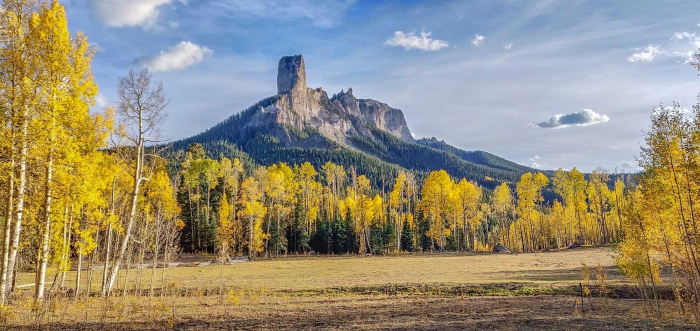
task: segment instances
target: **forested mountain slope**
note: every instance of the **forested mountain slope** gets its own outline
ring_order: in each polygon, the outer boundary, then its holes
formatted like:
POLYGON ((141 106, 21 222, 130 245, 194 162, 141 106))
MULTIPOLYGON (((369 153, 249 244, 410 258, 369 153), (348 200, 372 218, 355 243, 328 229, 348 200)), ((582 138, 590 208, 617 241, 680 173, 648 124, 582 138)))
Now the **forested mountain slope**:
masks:
POLYGON ((318 167, 329 161, 346 167, 355 166, 358 173, 365 174, 377 185, 396 176, 401 169, 412 171, 421 177, 431 170, 444 169, 453 176, 475 181, 486 187, 493 187, 501 182, 516 182, 523 173, 535 170, 482 151, 464 151, 434 138, 415 140, 407 126, 402 111, 375 100, 355 98, 351 89, 330 96, 321 88, 313 89, 306 87, 305 63, 302 55, 285 57, 280 60, 277 80, 278 94, 262 100, 201 133, 174 143, 174 150, 184 150, 192 143, 202 144, 210 157, 218 158, 220 153, 228 157, 237 157, 263 165, 268 165, 279 162, 298 164, 308 161, 318 167))

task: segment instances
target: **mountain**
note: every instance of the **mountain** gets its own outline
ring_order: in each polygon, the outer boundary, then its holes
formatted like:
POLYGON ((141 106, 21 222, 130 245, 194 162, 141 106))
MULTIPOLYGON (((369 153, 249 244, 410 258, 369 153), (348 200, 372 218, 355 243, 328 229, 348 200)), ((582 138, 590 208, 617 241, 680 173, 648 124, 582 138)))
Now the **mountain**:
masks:
POLYGON ((367 175, 375 185, 390 181, 402 170, 412 171, 420 178, 432 170, 445 169, 453 176, 476 181, 487 187, 493 187, 502 182, 516 182, 522 173, 538 170, 526 167, 482 151, 464 151, 435 138, 415 140, 408 127, 402 111, 376 100, 355 98, 352 88, 330 96, 321 88, 314 89, 307 87, 304 57, 300 55, 283 57, 279 62, 277 81, 278 94, 262 100, 198 135, 178 141, 173 144, 175 150, 183 150, 193 143, 201 143, 212 158, 223 154, 230 157, 239 157, 264 165, 280 162, 298 164, 308 161, 318 167, 329 161, 348 167, 356 166, 358 173, 367 175))

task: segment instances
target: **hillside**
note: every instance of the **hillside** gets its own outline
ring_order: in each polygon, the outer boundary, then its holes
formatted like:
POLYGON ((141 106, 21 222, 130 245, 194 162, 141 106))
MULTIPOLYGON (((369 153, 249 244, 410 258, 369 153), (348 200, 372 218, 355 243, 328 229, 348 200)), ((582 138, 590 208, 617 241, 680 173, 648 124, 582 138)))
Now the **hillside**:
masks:
POLYGON ((236 156, 251 160, 258 164, 267 165, 278 162, 301 163, 308 161, 318 167, 329 161, 348 167, 355 166, 358 172, 367 175, 375 184, 394 177, 402 170, 409 170, 421 177, 433 170, 444 169, 453 176, 476 181, 487 187, 493 187, 502 182, 516 182, 522 173, 535 170, 482 151, 465 151, 433 138, 415 140, 407 125, 402 111, 376 100, 355 98, 351 88, 330 96, 321 88, 311 89, 306 86, 305 62, 301 55, 282 58, 279 63, 277 82, 278 94, 262 100, 201 133, 174 143, 175 150, 183 150, 193 143, 201 143, 212 158, 223 154, 230 157, 236 156))

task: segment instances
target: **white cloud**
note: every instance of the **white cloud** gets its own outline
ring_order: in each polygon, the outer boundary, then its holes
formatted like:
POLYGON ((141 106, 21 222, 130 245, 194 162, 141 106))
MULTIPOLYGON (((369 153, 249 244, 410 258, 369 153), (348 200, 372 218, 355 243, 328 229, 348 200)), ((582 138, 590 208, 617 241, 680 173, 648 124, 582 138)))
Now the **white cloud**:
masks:
MULTIPOLYGON (((131 27, 140 26, 144 28, 155 27, 160 13, 159 7, 172 3, 174 0, 92 0, 90 2, 93 12, 101 22, 111 27, 131 27)), ((181 0, 183 4, 186 2, 181 0)))
POLYGON ((512 48, 513 44, 514 43, 506 43, 508 44, 504 44, 503 43, 502 48, 508 50, 512 48))
POLYGON ((695 52, 691 50, 692 51, 682 52, 677 52, 675 51, 671 53, 671 56, 680 58, 682 59, 677 62, 681 62, 686 64, 689 63, 694 60, 694 56, 695 52))
POLYGON ((108 100, 102 93, 98 93, 98 94, 95 99, 96 105, 97 107, 102 108, 106 108, 108 105, 108 100))
POLYGON ((476 34, 474 38, 471 41, 471 43, 477 47, 483 45, 485 38, 483 35, 476 34))
POLYGON ((528 163, 527 164, 529 167, 536 168, 538 169, 546 166, 546 164, 541 164, 541 161, 542 157, 536 155, 531 158, 528 159, 528 163))
POLYGON ((637 49, 636 48, 637 52, 632 54, 631 56, 627 58, 627 61, 631 63, 642 62, 651 62, 656 56, 661 54, 665 54, 665 52, 660 50, 652 45, 650 45, 645 48, 641 49, 637 49))
POLYGON ((695 37, 696 33, 682 32, 677 32, 672 36, 671 40, 682 40, 686 39, 691 40, 695 37))
POLYGON ((180 23, 176 21, 169 21, 169 24, 168 24, 170 28, 174 29, 179 27, 180 25, 180 23))
POLYGON ((559 114, 555 115, 548 120, 537 124, 538 127, 543 128, 554 128, 552 129, 564 128, 572 126, 586 126, 608 122, 609 120, 608 115, 598 113, 590 109, 583 109, 582 111, 575 113, 565 114, 559 114))
POLYGON ((393 38, 391 38, 385 41, 384 45, 391 46, 398 46, 402 47, 406 50, 415 49, 426 51, 436 51, 449 46, 448 42, 444 40, 434 39, 430 38, 431 32, 422 31, 418 37, 414 32, 405 33, 402 31, 396 31, 393 38))
POLYGON ((162 72, 185 69, 186 68, 199 63, 213 54, 213 50, 206 47, 197 45, 188 41, 182 41, 179 44, 168 49, 155 56, 138 59, 137 62, 153 72, 162 72))

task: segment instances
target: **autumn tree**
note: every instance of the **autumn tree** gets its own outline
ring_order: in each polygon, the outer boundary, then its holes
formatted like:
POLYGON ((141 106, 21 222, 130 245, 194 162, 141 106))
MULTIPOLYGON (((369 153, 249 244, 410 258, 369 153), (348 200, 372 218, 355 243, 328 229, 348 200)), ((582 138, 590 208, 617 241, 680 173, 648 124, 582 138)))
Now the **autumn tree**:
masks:
POLYGON ((422 197, 421 208, 429 221, 428 233, 427 234, 431 241, 431 249, 435 250, 435 242, 437 239, 439 251, 444 251, 446 237, 450 235, 450 231, 446 223, 446 215, 448 204, 454 183, 445 170, 431 172, 425 180, 421 192, 422 197))
POLYGON ((148 165, 155 163, 157 156, 146 152, 146 144, 158 143, 160 126, 165 118, 164 110, 168 103, 164 94, 162 84, 152 82, 152 75, 146 68, 138 72, 132 70, 125 76, 120 78, 118 89, 119 105, 117 109, 122 121, 118 134, 128 141, 128 148, 133 149, 131 158, 124 161, 129 162, 133 172, 130 206, 123 237, 118 249, 118 255, 111 269, 108 284, 103 290, 103 295, 109 295, 112 290, 125 254, 130 243, 137 207, 139 191, 142 183, 148 179, 152 172, 148 165))

